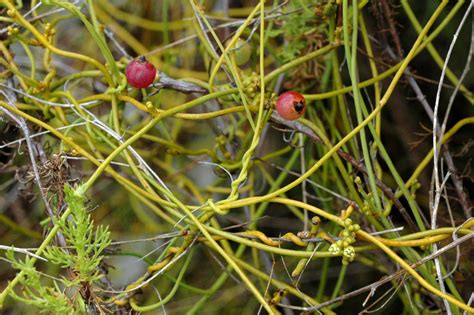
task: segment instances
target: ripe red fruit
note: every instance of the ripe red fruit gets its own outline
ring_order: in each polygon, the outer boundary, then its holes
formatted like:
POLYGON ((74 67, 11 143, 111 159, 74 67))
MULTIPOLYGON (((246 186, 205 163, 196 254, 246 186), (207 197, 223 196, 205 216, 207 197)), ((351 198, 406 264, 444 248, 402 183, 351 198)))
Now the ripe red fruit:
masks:
POLYGON ((278 98, 276 104, 276 109, 279 115, 283 118, 287 120, 295 120, 301 117, 304 113, 306 109, 306 103, 305 99, 303 95, 297 92, 292 91, 288 91, 281 94, 278 98))
POLYGON ((147 61, 145 57, 141 56, 129 62, 126 68, 125 72, 127 80, 130 85, 135 88, 145 88, 152 84, 155 79, 156 73, 156 69, 153 64, 147 61))

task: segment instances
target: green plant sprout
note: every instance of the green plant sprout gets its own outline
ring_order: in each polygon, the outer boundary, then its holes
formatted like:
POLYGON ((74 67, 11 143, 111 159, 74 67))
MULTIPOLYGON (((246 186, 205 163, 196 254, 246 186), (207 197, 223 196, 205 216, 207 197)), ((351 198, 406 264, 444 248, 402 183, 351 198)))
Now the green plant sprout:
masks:
POLYGON ((64 276, 60 279, 50 279, 47 275, 43 276, 34 266, 35 261, 29 257, 22 261, 15 258, 13 251, 7 251, 6 256, 14 268, 23 273, 19 283, 24 287, 23 292, 18 294, 12 292, 11 296, 17 301, 37 307, 42 312, 61 314, 72 312, 78 314, 87 312, 87 303, 89 305, 94 285, 104 276, 100 271, 104 256, 104 250, 111 244, 110 233, 107 227, 101 225, 95 228, 86 207, 83 187, 73 187, 65 185, 65 200, 70 210, 70 216, 65 220, 58 220, 56 224, 66 241, 67 248, 52 246, 45 247, 44 256, 48 262, 68 271, 68 276, 64 276), (45 280, 49 280, 53 283, 44 285, 45 280))

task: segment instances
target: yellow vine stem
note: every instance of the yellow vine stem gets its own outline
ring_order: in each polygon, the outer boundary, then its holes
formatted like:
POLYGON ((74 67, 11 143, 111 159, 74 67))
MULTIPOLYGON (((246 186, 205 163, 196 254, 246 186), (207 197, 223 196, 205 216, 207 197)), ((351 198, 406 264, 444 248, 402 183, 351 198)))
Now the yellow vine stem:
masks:
MULTIPOLYGON (((337 257, 341 255, 337 253, 326 251, 320 251, 312 253, 312 252, 282 248, 283 247, 272 246, 242 237, 235 234, 211 227, 212 226, 205 226, 206 229, 213 234, 218 236, 218 239, 225 239, 257 249, 262 250, 268 253, 272 253, 278 255, 295 257, 300 258, 316 258, 333 257, 337 257)), ((358 251, 357 247, 355 251, 358 251)))
MULTIPOLYGON (((234 113, 243 112, 245 111, 245 107, 242 105, 214 111, 202 113, 177 113, 172 117, 187 120, 204 120, 234 113)), ((142 111, 147 112, 154 117, 158 116, 167 111, 165 110, 156 108, 150 109, 147 108, 146 105, 135 99, 129 96, 123 95, 117 95, 118 100, 127 102, 131 104, 142 111)), ((95 100, 102 100, 111 101, 112 96, 108 94, 98 94, 83 98, 78 101, 79 103, 83 103, 95 100)), ((249 106, 249 109, 253 112, 257 112, 259 108, 258 106, 249 106)), ((226 91, 222 91, 223 93, 230 94, 234 92, 234 89, 226 91)))
MULTIPOLYGON (((127 161, 131 168, 132 172, 133 172, 144 189, 151 193, 154 193, 154 191, 146 180, 143 176, 135 162, 132 158, 129 152, 125 149, 124 154, 127 161)), ((117 98, 117 94, 112 94, 112 106, 113 122, 115 130, 119 135, 121 131, 120 128, 118 104, 117 98)))
POLYGON ((295 244, 302 247, 306 247, 308 244, 305 242, 299 237, 293 233, 289 232, 282 236, 283 239, 286 239, 291 241, 295 244))
POLYGON ((256 203, 267 201, 288 191, 299 185, 307 179, 329 159, 347 142, 360 132, 360 130, 372 121, 383 108, 392 94, 398 82, 408 65, 415 55, 418 48, 422 42, 429 30, 443 10, 449 0, 443 0, 433 14, 419 35, 412 48, 398 69, 384 95, 375 109, 357 126, 320 158, 316 163, 297 179, 285 186, 273 192, 266 195, 254 197, 244 198, 239 200, 231 201, 221 206, 231 208, 240 207, 256 203))
POLYGON ((233 47, 239 38, 253 18, 253 17, 257 12, 259 10, 260 4, 261 3, 259 3, 250 14, 231 39, 226 45, 225 49, 224 50, 217 61, 211 72, 209 82, 210 89, 212 89, 212 86, 215 78, 224 60, 228 55, 229 50, 233 47))
POLYGON ((182 20, 177 20, 169 21, 165 23, 155 21, 125 12, 119 9, 108 1, 104 0, 97 0, 97 4, 117 19, 122 21, 130 25, 137 26, 141 28, 150 30, 155 31, 163 31, 165 28, 171 31, 174 30, 179 30, 183 29, 191 23, 191 17, 185 18, 182 20))
POLYGON ((32 33, 44 47, 48 49, 54 53, 68 58, 77 59, 93 65, 103 73, 106 80, 110 86, 114 86, 114 82, 107 69, 99 62, 93 58, 80 54, 62 50, 58 48, 53 45, 32 25, 21 15, 10 1, 6 0, 1 0, 0 3, 4 3, 13 14, 15 19, 22 25, 32 33))
MULTIPOLYGON (((71 139, 44 122, 34 117, 27 114, 15 107, 13 107, 2 101, 0 101, 0 105, 6 108, 10 111, 21 116, 37 125, 42 127, 50 132, 90 161, 101 168, 102 164, 102 171, 104 170, 110 174, 129 191, 135 191, 153 201, 165 206, 175 208, 175 205, 161 198, 156 194, 152 194, 142 189, 127 179, 115 172, 112 168, 107 165, 104 169, 103 163, 101 163, 93 156, 73 141, 71 139)), ((205 95, 199 98, 159 113, 155 119, 159 120, 168 117, 174 116, 174 115, 212 99, 220 97, 230 93, 227 91, 221 91, 205 95)), ((124 149, 125 147, 121 145, 121 149, 117 150, 115 154, 124 149)), ((165 220, 169 222, 166 218, 165 220)))
MULTIPOLYGON (((7 286, 0 294, 0 309, 4 308, 3 307, 3 303, 9 293, 16 285, 25 274, 25 270, 23 270, 17 274, 13 280, 9 282, 7 286)), ((36 251, 35 254, 38 256, 42 254, 46 247, 51 241, 59 230, 60 224, 55 224, 40 246, 36 251)), ((60 222, 64 222, 71 213, 71 208, 68 207, 65 211, 61 216, 59 220, 60 222)), ((30 257, 30 261, 33 265, 37 261, 37 257, 30 257)))
POLYGON ((114 34, 135 51, 137 55, 143 55, 152 63, 158 68, 170 75, 174 77, 191 77, 203 80, 208 79, 207 72, 195 71, 188 69, 178 69, 168 64, 164 64, 161 60, 158 55, 149 50, 146 46, 129 32, 125 27, 118 23, 109 15, 110 11, 108 10, 104 12, 105 8, 102 8, 94 2, 94 7, 98 17, 101 22, 106 25, 114 31, 114 34))
MULTIPOLYGON (((20 71, 17 66, 14 62, 13 57, 9 51, 5 46, 3 42, 4 41, 0 41, 0 49, 4 55, 6 59, 6 60, 12 69, 17 71, 20 73, 20 71)), ((20 75, 16 77, 18 78, 19 83, 24 90, 28 90, 27 86, 21 75, 20 75)))
POLYGON ((241 25, 237 31, 226 45, 225 49, 224 50, 217 61, 211 72, 210 78, 209 81, 210 86, 212 86, 213 82, 218 71, 224 61, 224 60, 228 55, 229 50, 233 47, 244 31, 245 29, 252 20, 254 15, 256 14, 260 7, 260 2, 249 15, 242 25, 241 25))
POLYGON ((187 69, 178 69, 162 62, 158 56, 147 48, 144 44, 135 37, 124 27, 118 23, 109 15, 110 11, 103 11, 106 9, 94 4, 94 6, 99 20, 112 29, 117 37, 121 39, 124 42, 139 55, 145 56, 152 63, 157 67, 167 72, 169 75, 177 77, 185 77, 189 76, 203 80, 207 79, 207 73, 198 71, 194 71, 187 69))
MULTIPOLYGON (((238 198, 238 189, 240 185, 246 178, 251 156, 259 141, 261 129, 263 125, 263 116, 265 97, 265 85, 263 81, 264 77, 264 29, 265 25, 264 14, 264 0, 260 0, 260 5, 260 71, 261 85, 260 87, 261 91, 259 109, 257 120, 256 128, 253 136, 251 145, 244 155, 242 160, 243 166, 238 178, 232 183, 232 191, 228 198, 230 200, 238 198)), ((269 314, 276 314, 279 312, 272 308, 258 290, 236 263, 233 258, 228 255, 225 251, 212 237, 204 225, 195 217, 191 211, 178 200, 171 195, 170 197, 187 215, 195 224, 196 226, 203 234, 213 247, 227 262, 235 271, 245 283, 248 288, 269 314)))
POLYGON ((0 223, 8 227, 12 230, 19 233, 31 238, 36 239, 42 239, 42 235, 39 233, 35 231, 22 226, 18 224, 7 216, 2 213, 0 213, 0 223))
MULTIPOLYGON (((36 118, 31 116, 0 100, 0 106, 1 106, 16 114, 21 116, 46 129, 69 145, 86 158, 93 163, 101 167, 104 163, 101 163, 81 147, 64 135, 47 124, 36 118)), ((128 190, 133 193, 139 191, 141 196, 142 194, 147 196, 157 202, 166 202, 156 195, 152 195, 121 176, 105 163, 106 166, 103 170, 107 171, 120 183, 128 190)), ((17 285, 20 280, 24 277, 25 273, 22 271, 15 276, 15 277, 0 294, 0 309, 3 307, 3 303, 11 290, 17 285)), ((51 241, 59 230, 59 225, 55 225, 48 234, 35 253, 37 256, 41 255, 46 247, 51 241)), ((70 213, 71 209, 68 207, 59 220, 64 221, 70 213)), ((174 221, 169 217, 167 221, 174 225, 174 221)), ((32 263, 36 262, 36 258, 32 256, 32 263)), ((174 204, 170 203, 168 204, 171 206, 174 204)), ((122 149, 126 146, 122 146, 122 149)))
POLYGON ((393 240, 376 237, 376 239, 380 241, 382 243, 388 246, 395 247, 412 247, 429 245, 440 241, 450 237, 452 235, 448 234, 442 234, 440 235, 432 236, 414 240, 393 240))
MULTIPOLYGON (((405 186, 408 188, 413 185, 423 170, 429 165, 433 157, 434 151, 432 148, 425 157, 418 165, 409 179, 406 181, 405 186)), ((446 143, 459 129, 466 125, 470 124, 474 124, 474 117, 469 117, 460 120, 448 131, 444 134, 442 140, 442 144, 446 143)), ((390 213, 393 205, 391 202, 388 202, 385 208, 383 215, 386 216, 390 213)), ((394 197, 399 198, 403 193, 402 191, 397 191, 394 197)))
POLYGON ((375 237, 371 235, 364 231, 358 231, 357 235, 362 237, 368 241, 374 244, 382 250, 395 261, 403 268, 415 278, 421 285, 429 291, 438 296, 447 300, 451 303, 471 313, 474 313, 474 308, 469 306, 453 297, 452 296, 441 291, 432 286, 421 276, 406 262, 393 251, 379 240, 375 237))
MULTIPOLYGON (((250 230, 252 231, 246 231, 238 234, 242 235, 246 235, 256 237, 262 241, 263 243, 267 245, 277 247, 275 246, 279 246, 283 243, 280 241, 276 241, 270 238, 263 233, 263 232, 255 230, 250 230)), ((304 247, 308 244, 303 241, 303 240, 293 233, 289 232, 284 235, 280 238, 285 239, 291 241, 295 244, 304 247)))
MULTIPOLYGON (((425 157, 419 164, 412 175, 407 181, 405 185, 409 187, 413 184, 420 174, 432 160, 434 152, 432 148, 429 153, 425 157)), ((443 144, 447 142, 459 129, 466 125, 470 124, 474 124, 474 117, 469 117, 460 120, 448 131, 444 135, 442 139, 443 144)), ((400 192, 395 195, 399 197, 400 192)))
POLYGON ((259 54, 260 85, 260 95, 259 106, 256 125, 250 146, 244 154, 242 158, 242 168, 237 178, 233 181, 231 186, 232 190, 226 201, 222 202, 221 204, 227 203, 227 202, 238 199, 239 195, 239 187, 246 179, 251 162, 252 156, 259 143, 260 138, 264 123, 265 93, 265 80, 264 47, 265 42, 264 29, 265 25, 264 12, 264 0, 260 1, 260 31, 259 54))
MULTIPOLYGON (((239 236, 240 235, 250 234, 257 235, 257 233, 243 233, 235 234, 223 231, 219 229, 208 226, 205 228, 213 235, 213 239, 218 240, 224 239, 228 240, 270 253, 278 255, 300 258, 309 258, 314 259, 328 257, 336 257, 341 256, 341 254, 325 251, 320 251, 314 252, 288 249, 277 246, 276 242, 261 234, 259 239, 263 241, 262 243, 239 236), (273 242, 271 244, 261 239, 268 239, 273 242)), ((445 228, 434 231, 442 234, 430 237, 425 237, 420 239, 410 240, 406 240, 407 237, 411 237, 414 235, 408 235, 405 237, 395 240, 377 238, 380 242, 388 246, 399 247, 407 247, 426 246, 444 239, 448 238, 455 229, 456 228, 445 228)), ((360 252, 374 249, 376 245, 368 245, 366 246, 362 246, 354 247, 356 252, 360 252)), ((332 241, 332 238, 322 231, 317 236, 328 241, 332 241)), ((467 229, 462 229, 456 232, 460 234, 468 234, 473 233, 467 229)), ((203 242, 207 240, 203 238, 199 238, 198 241, 203 242)), ((308 242, 305 245, 312 244, 308 242)))
POLYGON ((251 230, 253 231, 248 231, 240 233, 238 234, 245 235, 256 237, 260 240, 265 244, 271 246, 278 246, 282 243, 281 242, 272 240, 272 239, 266 236, 263 232, 255 230, 251 230))
MULTIPOLYGON (((313 306, 320 304, 320 303, 311 297, 305 294, 300 290, 292 285, 288 285, 287 283, 278 280, 261 271, 253 266, 238 258, 234 256, 231 258, 236 261, 238 265, 257 276, 265 281, 269 282, 278 289, 282 289, 287 291, 293 295, 302 299, 309 304, 313 306)), ((325 307, 320 310, 325 314, 334 315, 337 314, 330 309, 325 307)))
MULTIPOLYGON (((216 43, 219 47, 222 53, 219 60, 224 60, 221 58, 225 58, 229 69, 234 79, 238 89, 241 100, 246 108, 246 112, 247 118, 252 129, 256 132, 256 127, 250 112, 247 107, 249 106, 246 95, 243 89, 243 85, 238 71, 231 62, 227 52, 230 47, 224 48, 219 38, 207 20, 200 7, 195 4, 194 0, 189 1, 197 13, 201 16, 202 20, 208 29, 210 34, 212 35, 216 43)), ((258 10, 260 5, 259 3, 245 21, 244 26, 249 24, 253 16, 258 10)), ((212 94, 213 90, 213 80, 214 82, 213 72, 210 77, 209 82, 209 90, 212 94)), ((245 29, 244 27, 240 27, 236 35, 242 33, 245 29)), ((262 57, 260 63, 263 63, 263 58, 262 57)), ((201 29, 197 29, 198 32, 202 31, 201 29)), ((263 40, 261 40, 261 45, 263 45, 263 40)))
MULTIPOLYGON (((415 56, 425 49, 437 36, 444 28, 446 23, 450 21, 451 17, 456 13, 458 9, 457 7, 461 5, 459 1, 451 11, 450 11, 444 19, 430 35, 423 39, 423 43, 420 44, 416 52, 415 51, 415 56)), ((360 82, 356 85, 360 89, 374 84, 381 81, 389 76, 396 71, 402 65, 402 61, 401 61, 387 70, 365 81, 360 82)), ((338 95, 347 93, 352 90, 352 86, 348 86, 340 89, 322 93, 316 94, 305 94, 306 100, 320 100, 330 98, 338 95)), ((299 58, 291 62, 297 62, 300 58, 299 58)))
MULTIPOLYGON (((422 28, 417 18, 409 4, 407 0, 402 0, 401 5, 404 9, 407 16, 413 26, 417 32, 422 28)), ((438 52, 433 44, 425 39, 427 49, 430 54, 435 62, 441 70, 444 66, 444 61, 438 52)), ((472 93, 466 88, 464 84, 460 84, 460 90, 465 98, 473 104, 474 104, 474 99, 472 93)), ((450 68, 446 66, 446 76, 455 86, 459 84, 459 80, 450 68)), ((450 21, 449 15, 454 14, 461 8, 465 1, 466 0, 458 0, 456 4, 452 9, 443 22, 450 21)))
MULTIPOLYGON (((365 48, 366 48, 367 56, 373 78, 379 75, 372 47, 365 24, 365 20, 362 11, 359 16, 359 25, 361 29, 361 33, 365 48)), ((375 102, 379 101, 381 97, 381 86, 380 82, 374 82, 374 94, 375 102)), ((375 128, 377 135, 381 136, 381 114, 379 114, 376 119, 375 128)), ((378 174, 379 179, 381 174, 378 174)))
MULTIPOLYGON (((135 37, 130 34, 125 28, 116 22, 105 12, 99 6, 95 5, 94 8, 99 19, 103 23, 112 29, 117 36, 121 39, 139 55, 145 55, 148 51, 147 47, 140 41, 135 37)), ((153 63, 156 67, 161 68, 163 67, 159 59, 154 57, 149 57, 149 61, 153 63)))
MULTIPOLYGON (((428 245, 447 238, 457 229, 450 227, 448 228, 441 228, 412 234, 404 236, 396 240, 387 239, 379 237, 376 237, 377 240, 386 245, 396 247, 410 247, 428 245)), ((317 215, 325 218, 343 226, 343 219, 337 216, 331 214, 324 210, 303 202, 295 200, 283 198, 272 198, 270 202, 278 203, 305 209, 317 215)), ((243 233, 238 233, 241 235, 250 235, 258 238, 265 244, 269 246, 278 246, 279 243, 267 237, 266 235, 259 231, 247 231, 243 233)), ((230 233, 210 228, 207 228, 213 233, 237 242, 249 244, 251 245, 251 241, 247 242, 230 233)), ((299 255, 297 251, 285 250, 279 248, 278 252, 271 250, 264 246, 254 245, 261 249, 267 250, 284 255, 307 257, 306 253, 299 255)), ((465 224, 464 229, 459 230, 460 233, 471 233, 469 229, 474 225, 474 221, 465 224)), ((283 237, 291 240, 289 233, 286 233, 283 237)), ((318 257, 319 251, 314 257, 318 257)), ((323 256, 327 257, 329 255, 323 255, 323 256)), ((299 245, 296 241, 295 244, 299 245)), ((221 208, 225 208, 223 205, 221 208)))
POLYGON ((134 142, 139 139, 149 130, 153 127, 160 121, 165 118, 198 105, 205 101, 225 94, 227 91, 217 92, 203 96, 202 97, 169 109, 161 113, 157 116, 152 119, 141 129, 132 136, 122 143, 101 163, 94 173, 85 184, 86 190, 92 186, 92 185, 99 177, 106 168, 109 168, 109 163, 117 156, 126 148, 134 142))
MULTIPOLYGON (((84 185, 85 190, 92 185, 101 173, 110 168, 108 164, 123 150, 137 139, 150 128, 163 118, 168 117, 199 104, 199 101, 194 100, 179 106, 177 106, 162 113, 157 117, 153 118, 146 126, 115 149, 106 159, 102 164, 80 147, 76 145, 82 154, 92 161, 96 161, 99 166, 94 173, 84 185)), ((172 195, 170 193, 169 196, 187 215, 197 226, 212 245, 226 260, 232 268, 236 271, 247 286, 257 299, 270 314, 276 313, 273 310, 257 289, 238 266, 217 243, 212 237, 206 229, 184 204, 183 204, 172 195)), ((24 117, 28 115, 30 120, 43 127, 70 144, 75 143, 45 123, 20 111, 4 102, 0 101, 0 105, 24 117)), ((9 284, 7 288, 0 294, 0 306, 8 294, 25 274, 20 272, 9 284)), ((40 255, 44 249, 58 231, 58 229, 52 229, 38 250, 40 255)), ((213 98, 223 93, 221 91, 201 97, 201 101, 213 98)), ((66 214, 70 211, 68 207, 66 214)))
MULTIPOLYGON (((99 166, 104 163, 99 162, 96 158, 80 146, 73 141, 62 133, 58 131, 46 123, 34 117, 27 114, 15 107, 9 105, 3 101, 0 100, 0 105, 10 111, 47 130, 60 139, 69 146, 81 155, 97 166, 99 166)), ((160 204, 168 206, 173 208, 173 204, 159 197, 158 195, 149 193, 114 171, 112 167, 108 167, 104 170, 107 172, 120 183, 129 190, 134 190, 140 194, 160 204)))
POLYGON ((209 243, 211 247, 219 253, 235 271, 237 273, 248 288, 267 311, 270 314, 275 314, 274 310, 271 307, 255 286, 240 268, 236 263, 214 239, 208 231, 209 227, 203 225, 195 215, 178 199, 172 194, 166 191, 162 190, 162 192, 168 196, 186 215, 195 225, 201 232, 209 243))
MULTIPOLYGON (((123 184, 124 182, 121 177, 110 168, 108 166, 108 162, 110 162, 114 155, 114 153, 117 154, 126 147, 127 144, 132 142, 141 135, 136 133, 135 137, 130 138, 128 143, 124 144, 116 150, 109 156, 109 160, 103 163, 98 162, 97 160, 81 147, 76 144, 70 139, 47 124, 33 117, 28 115, 4 102, 0 101, 0 105, 19 115, 20 115, 52 132, 56 136, 72 147, 77 151, 99 167, 95 174, 97 176, 105 170, 110 172, 117 180, 123 184)), ((185 106, 178 106, 173 109, 159 115, 153 120, 158 120, 176 113, 181 110, 185 110, 191 106, 197 105, 199 102, 196 101, 183 104, 185 106)), ((5 290, 0 294, 0 306, 8 294, 20 280, 24 275, 24 273, 19 273, 9 284, 5 290)), ((57 232, 58 228, 56 227, 52 229, 43 242, 37 252, 38 256, 44 249, 49 243, 57 232)), ((94 175, 86 184, 84 188, 90 187, 94 180, 94 175)), ((127 182, 125 187, 130 190, 131 183, 127 182)), ((62 218, 63 218, 69 214, 70 210, 68 208, 62 218)), ((155 201, 159 202, 164 200, 157 199, 158 196, 153 196, 155 201)), ((204 99, 215 97, 214 96, 210 95, 202 98, 204 99)), ((134 190, 132 191, 138 191, 139 187, 133 186, 134 190)), ((72 55, 65 52, 66 57, 72 55)), ((218 92, 215 96, 218 96, 223 93, 218 92)))

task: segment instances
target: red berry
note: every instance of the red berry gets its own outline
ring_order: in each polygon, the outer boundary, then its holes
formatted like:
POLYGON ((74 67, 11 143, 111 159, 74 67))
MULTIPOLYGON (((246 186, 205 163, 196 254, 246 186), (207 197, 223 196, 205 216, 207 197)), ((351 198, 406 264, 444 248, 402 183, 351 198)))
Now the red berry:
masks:
POLYGON ((281 94, 278 98, 276 104, 276 109, 279 115, 283 118, 287 120, 295 120, 301 117, 304 113, 306 109, 306 103, 305 99, 303 95, 297 92, 292 91, 288 91, 281 94))
POLYGON ((153 64, 148 62, 145 57, 141 56, 131 61, 127 66, 125 72, 127 80, 130 85, 135 88, 145 88, 152 84, 155 79, 156 73, 156 69, 153 64))

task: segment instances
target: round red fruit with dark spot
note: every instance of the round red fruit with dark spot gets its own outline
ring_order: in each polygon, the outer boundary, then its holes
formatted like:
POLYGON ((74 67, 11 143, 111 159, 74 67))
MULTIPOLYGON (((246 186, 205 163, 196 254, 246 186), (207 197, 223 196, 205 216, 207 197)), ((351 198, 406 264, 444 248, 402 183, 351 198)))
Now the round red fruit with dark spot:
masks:
POLYGON ((281 94, 278 98, 276 104, 276 109, 279 115, 283 118, 287 120, 295 120, 301 117, 304 113, 306 109, 306 103, 305 99, 303 95, 297 92, 293 91, 289 91, 281 94))
POLYGON ((125 72, 127 80, 130 86, 137 88, 145 88, 154 82, 156 75, 156 69, 153 64, 147 61, 145 57, 141 56, 131 61, 127 66, 125 72))

